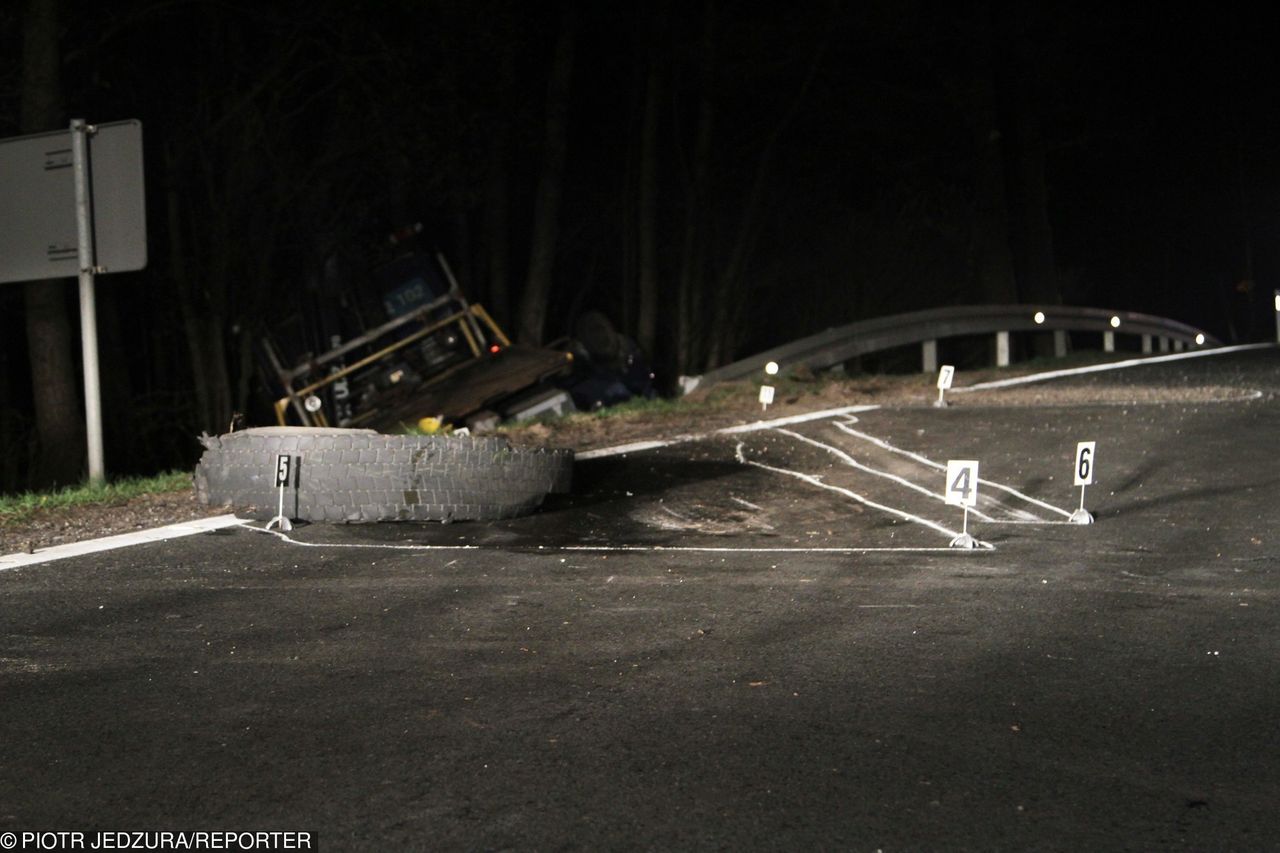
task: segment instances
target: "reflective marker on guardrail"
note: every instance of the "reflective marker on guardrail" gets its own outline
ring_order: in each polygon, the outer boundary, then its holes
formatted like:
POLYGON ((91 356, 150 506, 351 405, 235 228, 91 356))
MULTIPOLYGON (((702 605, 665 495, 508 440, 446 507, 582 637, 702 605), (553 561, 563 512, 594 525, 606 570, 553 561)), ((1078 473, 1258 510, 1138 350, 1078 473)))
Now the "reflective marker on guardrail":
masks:
POLYGON ((1092 524, 1094 520, 1093 516, 1084 508, 1085 492, 1085 487, 1093 483, 1095 463, 1096 442, 1091 441, 1077 443, 1074 473, 1074 484, 1081 487, 1080 507, 1072 515, 1070 521, 1077 524, 1092 524))
MULTIPOLYGON (((775 390, 774 386, 767 384, 762 384, 759 394, 759 401, 762 406, 762 411, 767 411, 767 407, 774 401, 775 390)), ((775 361, 771 361, 766 364, 764 369, 767 376, 772 377, 778 373, 779 367, 775 361)))
POLYGON ((977 505, 978 481, 978 460, 948 460, 947 464, 944 497, 947 504, 961 506, 964 510, 962 533, 951 541, 950 547, 971 549, 978 547, 978 541, 966 531, 969 508, 977 505))
POLYGON ((944 395, 946 390, 950 389, 954 377, 955 369, 954 365, 943 365, 940 369, 937 381, 937 386, 939 393, 937 401, 934 404, 935 407, 947 407, 944 395))

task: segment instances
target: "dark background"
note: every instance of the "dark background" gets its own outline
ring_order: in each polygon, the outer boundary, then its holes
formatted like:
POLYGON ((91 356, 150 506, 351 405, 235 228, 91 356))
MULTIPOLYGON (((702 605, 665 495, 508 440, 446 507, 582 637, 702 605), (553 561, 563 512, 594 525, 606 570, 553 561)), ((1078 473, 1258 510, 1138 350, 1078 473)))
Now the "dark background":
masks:
MULTIPOLYGON (((394 228, 421 221, 424 246, 444 251, 468 294, 522 340, 547 343, 570 333, 584 310, 600 309, 651 353, 661 384, 833 324, 926 307, 981 302, 1055 302, 1151 312, 1195 324, 1230 342, 1271 336, 1271 292, 1280 282, 1275 35, 1266 13, 1228 5, 1029 4, 628 2, 148 2, 84 3, 33 0, 0 4, 0 136, 63 128, 70 117, 144 122, 150 263, 147 270, 98 279, 108 470, 120 474, 191 465, 199 431, 224 432, 232 412, 269 422, 252 350, 263 334, 319 352, 328 333, 353 334, 371 297, 370 271, 394 228)), ((0 285, 0 491, 74 481, 84 472, 74 282, 0 285)))

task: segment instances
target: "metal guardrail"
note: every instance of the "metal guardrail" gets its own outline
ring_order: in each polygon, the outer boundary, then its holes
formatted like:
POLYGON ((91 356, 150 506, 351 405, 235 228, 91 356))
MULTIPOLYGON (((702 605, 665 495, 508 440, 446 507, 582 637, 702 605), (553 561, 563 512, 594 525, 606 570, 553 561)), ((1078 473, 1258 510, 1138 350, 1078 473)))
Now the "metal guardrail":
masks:
POLYGON ((1113 351, 1115 334, 1141 335, 1143 353, 1222 345, 1220 341, 1205 331, 1171 319, 1141 313, 1059 305, 972 305, 934 309, 863 320, 820 332, 715 369, 699 376, 680 377, 681 394, 715 383, 756 375, 771 361, 784 368, 804 365, 815 370, 827 369, 861 355, 916 344, 922 345, 922 369, 929 373, 937 369, 937 341, 945 338, 994 334, 996 338, 997 366, 1008 366, 1010 332, 1053 332, 1056 355, 1066 355, 1068 332, 1102 332, 1105 351, 1113 351))

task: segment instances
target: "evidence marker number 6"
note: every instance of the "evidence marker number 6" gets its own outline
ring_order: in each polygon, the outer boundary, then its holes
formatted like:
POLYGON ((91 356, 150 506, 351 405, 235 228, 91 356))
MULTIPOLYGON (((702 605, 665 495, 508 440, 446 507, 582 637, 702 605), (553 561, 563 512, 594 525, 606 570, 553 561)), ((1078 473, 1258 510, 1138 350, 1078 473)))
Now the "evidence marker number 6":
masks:
POLYGON ((1085 494, 1085 487, 1093 484, 1096 465, 1096 441, 1091 441, 1077 442, 1073 475, 1073 484, 1081 488, 1080 506, 1072 515, 1070 520, 1077 524, 1091 524, 1094 520, 1093 516, 1084 508, 1085 494))
POLYGON ((1079 487, 1093 484, 1094 466, 1094 456, 1096 448, 1096 441, 1078 442, 1076 450, 1074 484, 1079 487))

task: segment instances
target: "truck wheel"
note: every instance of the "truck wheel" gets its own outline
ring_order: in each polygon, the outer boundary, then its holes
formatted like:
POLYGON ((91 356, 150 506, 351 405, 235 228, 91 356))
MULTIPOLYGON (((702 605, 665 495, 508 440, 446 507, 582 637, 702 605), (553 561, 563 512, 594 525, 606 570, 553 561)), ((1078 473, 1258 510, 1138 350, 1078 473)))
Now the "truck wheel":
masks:
POLYGON ((504 438, 386 435, 375 431, 295 427, 267 427, 199 438, 205 449, 193 477, 198 499, 208 505, 225 505, 250 518, 266 520, 275 517, 280 496, 275 484, 277 455, 290 455, 293 469, 284 493, 284 514, 292 520, 343 522, 493 520, 523 515, 538 509, 547 493, 570 491, 574 453, 567 449, 513 449, 504 438))

